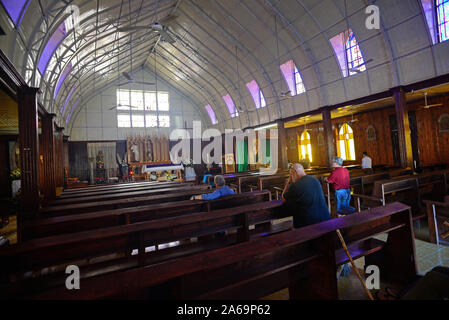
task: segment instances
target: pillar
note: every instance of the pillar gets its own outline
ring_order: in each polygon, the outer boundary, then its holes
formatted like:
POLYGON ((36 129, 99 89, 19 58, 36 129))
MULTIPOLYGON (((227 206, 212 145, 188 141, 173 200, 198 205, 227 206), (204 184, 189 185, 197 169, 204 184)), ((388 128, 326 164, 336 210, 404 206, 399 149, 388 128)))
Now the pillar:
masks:
POLYGON ((331 168, 333 163, 333 158, 337 155, 336 152, 335 133, 333 129, 331 116, 331 112, 329 109, 325 109, 322 113, 323 122, 324 130, 324 134, 325 142, 327 153, 326 155, 328 167, 331 168))
POLYGON ((43 192, 46 200, 50 200, 55 199, 56 195, 56 188, 55 165, 55 152, 54 129, 54 114, 47 114, 41 118, 42 136, 42 144, 43 164, 44 188, 43 192))
POLYGON ((410 128, 407 108, 406 97, 405 93, 402 88, 397 88, 393 90, 395 102, 395 107, 397 123, 398 134, 399 140, 399 150, 401 165, 402 168, 406 168, 408 167, 413 168, 413 157, 411 137, 411 132, 410 128))
POLYGON ((288 163, 287 142, 287 135, 283 120, 278 120, 277 122, 278 136, 278 165, 279 169, 284 170, 288 169, 288 163))
POLYGON ((19 219, 19 224, 22 219, 31 219, 36 217, 39 207, 39 148, 38 125, 38 105, 37 98, 39 88, 22 87, 18 93, 18 107, 19 129, 19 144, 21 176, 21 211, 19 219))

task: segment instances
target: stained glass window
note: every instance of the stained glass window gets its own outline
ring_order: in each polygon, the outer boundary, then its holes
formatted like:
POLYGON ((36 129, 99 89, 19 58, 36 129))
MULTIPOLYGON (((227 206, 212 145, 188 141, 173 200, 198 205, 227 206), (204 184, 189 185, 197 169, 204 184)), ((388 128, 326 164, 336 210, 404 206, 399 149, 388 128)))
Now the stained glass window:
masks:
POLYGON ((19 27, 21 23, 23 17, 25 13, 30 2, 29 0, 2 0, 1 2, 16 27, 19 27))
POLYGON ((209 116, 212 123, 213 124, 215 125, 218 122, 215 114, 211 106, 210 105, 206 105, 205 108, 209 116))
POLYGON ((449 39, 449 0, 436 0, 437 21, 438 29, 439 42, 443 42, 449 39))
POLYGON ((306 131, 304 131, 301 136, 300 141, 300 157, 301 159, 305 159, 308 158, 312 163, 312 151, 311 138, 310 134, 306 131))
POLYGON ((282 72, 290 92, 292 96, 300 94, 306 91, 303 82, 301 75, 293 60, 290 60, 280 66, 282 72))
POLYGON ((344 160, 356 160, 355 147, 353 129, 346 123, 341 126, 341 127, 339 131, 338 138, 338 142, 337 146, 338 150, 338 155, 344 160))
POLYGON ((356 40, 354 33, 350 31, 346 45, 346 54, 349 73, 351 75, 353 75, 366 70, 366 66, 365 66, 363 57, 359 46, 356 40))

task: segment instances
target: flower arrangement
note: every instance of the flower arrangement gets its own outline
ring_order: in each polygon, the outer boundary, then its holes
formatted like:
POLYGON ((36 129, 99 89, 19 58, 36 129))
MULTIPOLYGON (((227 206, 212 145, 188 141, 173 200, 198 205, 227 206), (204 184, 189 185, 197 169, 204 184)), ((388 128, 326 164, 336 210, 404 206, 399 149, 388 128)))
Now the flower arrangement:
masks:
POLYGON ((21 172, 20 168, 16 168, 15 170, 11 171, 10 176, 11 180, 20 180, 21 178, 21 172))

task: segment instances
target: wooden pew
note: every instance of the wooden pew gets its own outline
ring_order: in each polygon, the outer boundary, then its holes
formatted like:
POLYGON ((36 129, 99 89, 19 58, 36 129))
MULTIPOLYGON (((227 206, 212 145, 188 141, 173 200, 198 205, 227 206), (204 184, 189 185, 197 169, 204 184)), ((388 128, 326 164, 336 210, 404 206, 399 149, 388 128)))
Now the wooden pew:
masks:
POLYGON ((439 245, 443 243, 448 244, 449 242, 449 198, 447 195, 442 201, 428 200, 424 200, 426 207, 428 225, 430 242, 439 245))
POLYGON ((279 194, 278 188, 283 188, 289 176, 289 173, 285 173, 287 174, 282 174, 274 176, 264 177, 259 178, 258 181, 257 188, 260 190, 269 190, 273 193, 276 194, 276 198, 278 198, 278 194, 279 194))
POLYGON ((380 267, 383 280, 394 280, 403 284, 407 284, 416 279, 417 270, 413 231, 410 208, 400 203, 394 203, 387 206, 378 208, 355 215, 329 221, 251 241, 239 243, 229 246, 144 266, 83 279, 80 290, 66 290, 63 279, 52 288, 31 293, 27 298, 42 299, 91 299, 118 298, 175 299, 257 299, 284 288, 289 288, 290 299, 314 300, 319 299, 338 299, 336 272, 337 266, 348 261, 337 239, 336 230, 342 231, 353 258, 365 257, 367 265, 374 264, 380 267), (388 238, 386 242, 378 240, 375 236, 388 232, 388 238))
POLYGON ((92 212, 103 210, 110 210, 131 207, 135 207, 145 205, 175 201, 189 200, 191 196, 212 192, 205 186, 195 186, 185 190, 150 196, 144 195, 137 197, 104 201, 99 201, 93 202, 62 205, 45 207, 39 210, 39 217, 41 218, 83 213, 92 212))
POLYGON ((116 194, 135 191, 147 190, 151 190, 164 188, 171 187, 192 186, 192 183, 170 182, 161 182, 157 183, 145 184, 130 188, 112 189, 94 190, 87 192, 71 194, 66 194, 64 193, 57 197, 56 200, 71 199, 89 196, 97 196, 111 194, 116 194))
POLYGON ((356 200, 356 207, 360 206, 360 199, 365 199, 364 203, 368 208, 373 206, 384 205, 389 201, 401 201, 411 206, 414 213, 414 218, 416 219, 424 216, 421 201, 425 197, 429 197, 429 191, 431 196, 432 197, 441 198, 444 194, 444 190, 446 183, 447 171, 440 171, 438 172, 430 172, 417 175, 403 176, 399 176, 386 180, 376 181, 371 196, 357 194, 353 194, 356 200))
POLYGON ((203 189, 205 187, 200 187, 189 184, 175 184, 171 185, 165 185, 165 186, 148 189, 140 190, 136 190, 125 192, 114 193, 99 195, 86 195, 82 197, 59 199, 53 200, 48 203, 49 206, 57 206, 74 204, 92 202, 114 200, 125 199, 137 197, 148 196, 148 197, 161 194, 165 194, 190 190, 194 190, 199 188, 203 189))
POLYGON ((189 200, 155 204, 144 206, 118 209, 55 217, 24 222, 24 234, 27 240, 40 237, 45 237, 69 233, 72 233, 121 225, 124 225, 153 220, 183 215, 200 212, 209 212, 213 210, 223 209, 267 201, 271 201, 271 192, 264 190, 223 197, 212 201, 196 200, 189 200))
POLYGON ((74 189, 68 189, 64 190, 62 194, 65 195, 71 195, 80 194, 99 191, 110 190, 118 190, 130 188, 135 188, 141 186, 152 185, 156 185, 161 182, 156 182, 144 181, 146 182, 141 182, 123 183, 107 185, 97 185, 80 188, 74 189))
MULTIPOLYGON (((276 217, 276 210, 282 202, 269 201, 242 206, 162 219, 146 222, 55 236, 30 240, 16 245, 0 248, 0 273, 3 277, 3 283, 9 283, 0 288, 0 296, 7 291, 9 295, 25 286, 27 281, 14 281, 22 278, 31 271, 42 277, 46 277, 40 270, 47 268, 45 273, 50 275, 47 285, 51 284, 52 275, 51 269, 56 266, 80 263, 81 273, 85 268, 87 273, 97 274, 115 269, 128 268, 150 264, 211 248, 211 244, 199 242, 193 245, 188 245, 186 251, 181 247, 171 250, 161 250, 155 254, 151 252, 145 252, 145 248, 164 243, 198 237, 215 233, 219 231, 234 229, 238 232, 213 243, 212 247, 217 247, 247 240, 259 233, 270 231, 265 229, 252 231, 248 230, 250 225, 264 225, 276 217), (138 256, 130 256, 132 249, 138 249, 138 256), (90 259, 90 263, 82 262, 86 259, 90 259), (105 260, 106 255, 111 258, 105 260)), ((28 281, 36 288, 44 287, 47 280, 28 281)), ((55 277, 60 280, 62 275, 57 269, 55 277)), ((287 229, 291 228, 291 223, 286 225, 287 229)))

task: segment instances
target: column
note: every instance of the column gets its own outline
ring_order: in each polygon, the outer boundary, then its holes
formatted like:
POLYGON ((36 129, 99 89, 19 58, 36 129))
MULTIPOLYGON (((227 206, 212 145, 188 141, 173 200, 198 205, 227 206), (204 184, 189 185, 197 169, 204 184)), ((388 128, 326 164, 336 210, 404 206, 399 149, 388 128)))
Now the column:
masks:
POLYGON ((328 167, 331 168, 333 163, 333 158, 337 155, 336 151, 335 142, 335 133, 333 129, 331 116, 331 112, 329 109, 325 109, 322 113, 324 132, 325 143, 327 152, 327 159, 328 167))
POLYGON ((397 123, 398 134, 399 140, 399 151, 402 169, 408 167, 413 168, 413 154, 412 149, 411 134, 409 122, 407 106, 405 93, 401 87, 393 89, 393 93, 395 101, 395 107, 397 123))
POLYGON ((62 128, 56 127, 55 144, 55 164, 54 168, 55 176, 56 187, 59 188, 63 188, 64 186, 64 168, 63 161, 64 163, 63 150, 63 132, 64 128, 62 128))
POLYGON ((43 192, 46 200, 50 200, 55 199, 56 195, 55 160, 55 152, 54 129, 54 123, 53 119, 56 114, 47 114, 41 118, 42 136, 42 146, 44 178, 44 188, 43 192))
POLYGON ((284 170, 288 169, 288 163, 287 142, 287 135, 286 130, 284 126, 284 122, 282 120, 278 120, 277 122, 278 136, 278 166, 280 170, 284 169, 284 170))
POLYGON ((19 222, 23 219, 30 219, 36 217, 39 206, 39 148, 38 125, 38 108, 37 97, 39 89, 37 88, 24 87, 19 90, 18 97, 19 138, 21 178, 21 210, 19 222))

